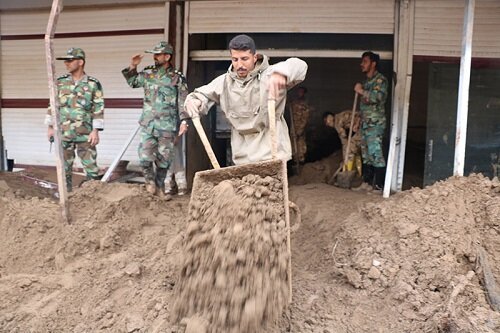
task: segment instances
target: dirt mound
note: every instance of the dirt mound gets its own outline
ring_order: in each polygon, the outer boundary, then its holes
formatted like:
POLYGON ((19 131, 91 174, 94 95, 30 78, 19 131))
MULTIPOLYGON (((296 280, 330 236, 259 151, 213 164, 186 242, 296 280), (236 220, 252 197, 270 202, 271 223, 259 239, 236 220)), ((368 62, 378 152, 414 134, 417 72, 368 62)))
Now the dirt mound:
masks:
MULTIPOLYGON (((385 200, 373 193, 353 192, 322 183, 291 187, 291 198, 302 210, 302 224, 292 236, 293 298, 289 313, 291 332, 309 333, 360 332, 500 332, 500 314, 491 307, 495 305, 495 286, 490 279, 500 280, 500 182, 475 175, 463 178, 452 178, 423 189, 412 189, 385 200)), ((181 245, 201 239, 191 236, 192 227, 187 228, 188 197, 176 197, 171 201, 163 201, 146 193, 142 186, 89 182, 74 191, 69 198, 73 225, 63 225, 59 219, 59 204, 48 196, 31 196, 32 186, 21 179, 2 180, 0 203, 0 332, 19 333, 29 332, 42 333, 54 332, 91 333, 95 332, 202 333, 208 322, 203 316, 190 316, 187 327, 177 326, 173 317, 176 289, 189 284, 181 278, 181 245)), ((219 205, 233 195, 241 195, 244 211, 251 219, 239 228, 229 221, 238 211, 231 211, 221 219, 209 219, 210 223, 221 226, 220 231, 230 223, 234 226, 223 230, 233 236, 235 241, 216 247, 222 259, 239 259, 235 244, 265 265, 272 265, 280 275, 283 258, 278 252, 262 261, 260 249, 249 248, 244 235, 262 236, 259 225, 252 222, 259 215, 275 214, 270 196, 260 191, 259 203, 248 208, 251 195, 257 196, 255 179, 239 185, 223 183, 200 206, 199 213, 211 214, 209 202, 219 205)), ((241 309, 253 309, 245 321, 250 328, 256 318, 275 318, 265 309, 264 295, 253 304, 242 294, 233 294, 241 309)), ((230 269, 220 271, 225 279, 217 280, 219 271, 213 271, 213 262, 205 262, 210 283, 229 284, 239 282, 233 277, 249 270, 250 262, 240 261, 233 276, 230 269)), ((287 298, 279 283, 268 297, 287 298)), ((259 280, 241 280, 252 290, 257 290, 259 280)), ((229 294, 222 290, 220 299, 226 302, 229 294)), ((211 292, 205 289, 200 295, 200 300, 211 292)))
POLYGON ((178 288, 179 294, 175 309, 177 320, 194 316, 206 319, 206 332, 227 332, 239 333, 267 331, 277 324, 289 299, 287 236, 283 202, 283 188, 280 180, 269 176, 248 175, 240 179, 225 180, 214 186, 206 184, 190 202, 190 220, 187 228, 186 243, 183 249, 184 257, 178 288))
POLYGON ((165 202, 147 194, 143 188, 131 185, 89 182, 70 195, 70 213, 74 224, 65 226, 59 221, 59 204, 49 199, 3 197, 0 201, 0 291, 2 298, 0 309, 0 332, 144 332, 159 332, 170 327, 168 316, 177 267, 177 255, 181 240, 180 234, 185 225, 187 198, 177 198, 173 201, 165 202))
MULTIPOLYGON (((500 313, 493 310, 488 301, 488 293, 484 286, 484 266, 477 259, 484 248, 493 277, 500 278, 500 182, 477 175, 464 178, 451 178, 422 190, 415 189, 395 195, 388 200, 366 204, 359 213, 355 213, 326 229, 322 239, 329 239, 328 245, 316 249, 322 260, 309 268, 319 272, 314 279, 315 288, 322 291, 303 296, 306 301, 312 303, 310 311, 297 311, 295 319, 297 332, 313 332, 319 326, 336 327, 333 331, 378 332, 500 332, 500 313)), ((314 223, 319 219, 324 222, 331 215, 319 216, 313 221, 303 220, 303 224, 314 223)))
POLYGON ((29 198, 36 197, 40 199, 54 197, 55 190, 50 188, 52 184, 48 182, 41 181, 25 173, 0 172, 0 196, 3 196, 13 198, 29 198))
POLYGON ((340 150, 335 152, 329 156, 321 160, 315 162, 307 163, 301 166, 300 170, 300 174, 290 177, 289 183, 292 185, 302 185, 312 183, 327 183, 333 175, 340 165, 342 161, 342 155, 340 150))

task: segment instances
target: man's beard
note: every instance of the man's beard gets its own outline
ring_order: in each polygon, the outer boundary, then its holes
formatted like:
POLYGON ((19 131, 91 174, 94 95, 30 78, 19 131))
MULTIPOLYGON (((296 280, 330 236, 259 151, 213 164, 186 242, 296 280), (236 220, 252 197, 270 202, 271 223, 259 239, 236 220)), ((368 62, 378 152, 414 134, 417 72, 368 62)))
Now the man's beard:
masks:
POLYGON ((155 59, 155 65, 158 66, 162 66, 167 62, 165 61, 161 62, 163 61, 156 61, 155 59))

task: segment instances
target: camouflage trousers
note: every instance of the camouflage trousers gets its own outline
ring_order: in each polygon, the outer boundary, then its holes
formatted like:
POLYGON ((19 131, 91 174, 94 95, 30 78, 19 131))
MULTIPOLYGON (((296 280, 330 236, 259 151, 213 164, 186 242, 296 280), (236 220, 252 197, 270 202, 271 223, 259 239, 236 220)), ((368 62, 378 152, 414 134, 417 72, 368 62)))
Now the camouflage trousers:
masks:
POLYGON ((175 134, 174 132, 141 127, 140 134, 140 143, 138 149, 139 160, 143 171, 146 183, 155 183, 157 187, 164 188, 164 184, 167 172, 173 161, 174 157, 174 140, 175 134), (153 164, 157 167, 155 172, 153 164))
POLYGON ((96 161, 97 155, 96 146, 91 146, 89 142, 85 141, 80 142, 70 141, 62 141, 63 154, 65 171, 66 175, 66 180, 68 191, 72 191, 72 169, 75 157, 75 148, 77 154, 80 159, 81 163, 86 174, 88 179, 97 179, 99 170, 96 161))
POLYGON ((361 154, 362 153, 363 164, 371 165, 375 167, 385 167, 386 165, 385 159, 383 154, 382 145, 382 141, 385 129, 385 126, 381 124, 375 125, 370 125, 362 124, 361 154))
POLYGON ((307 150, 306 140, 305 135, 301 135, 296 137, 296 147, 295 149, 295 145, 292 144, 292 153, 295 157, 295 154, 300 163, 305 161, 305 157, 307 150))

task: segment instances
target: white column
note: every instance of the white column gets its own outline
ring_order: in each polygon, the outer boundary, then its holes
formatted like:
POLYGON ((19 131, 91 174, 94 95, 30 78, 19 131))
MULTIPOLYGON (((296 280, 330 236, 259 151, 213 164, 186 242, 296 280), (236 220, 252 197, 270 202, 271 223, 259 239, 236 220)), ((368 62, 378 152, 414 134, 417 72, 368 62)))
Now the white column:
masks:
POLYGON ((464 172, 465 153, 466 145, 469 93, 471 65, 472 43, 473 28, 474 18, 475 0, 465 0, 466 2, 464 17, 464 22, 462 40, 462 47, 458 96, 456 133, 455 144, 454 175, 463 176, 464 172))
POLYGON ((412 72, 413 58, 414 24, 415 0, 399 0, 396 2, 395 17, 394 48, 393 67, 396 75, 393 79, 396 83, 393 90, 393 101, 391 117, 391 126, 390 143, 383 194, 385 198, 389 197, 391 190, 399 192, 402 188, 402 184, 404 169, 408 116, 412 72))

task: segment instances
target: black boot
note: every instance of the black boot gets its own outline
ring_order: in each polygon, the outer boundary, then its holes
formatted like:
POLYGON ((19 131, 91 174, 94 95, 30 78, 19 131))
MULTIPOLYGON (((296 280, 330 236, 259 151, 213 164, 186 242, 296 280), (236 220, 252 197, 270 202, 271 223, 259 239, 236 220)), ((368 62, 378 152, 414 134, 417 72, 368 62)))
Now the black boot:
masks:
POLYGON ((168 169, 169 168, 157 168, 156 171, 155 183, 157 188, 157 194, 160 198, 169 199, 172 197, 169 194, 168 197, 165 193, 165 181, 168 169))
POLYGON ((146 191, 154 195, 155 193, 156 195, 156 190, 155 179, 154 170, 152 162, 142 162, 141 165, 143 172, 143 174, 145 179, 146 191))
POLYGON ((382 190, 384 186, 385 180, 385 167, 375 167, 374 170, 374 189, 377 190, 382 190))
POLYGON ((67 192, 72 192, 72 174, 70 173, 66 173, 66 178, 67 192))
POLYGON ((374 167, 371 165, 366 164, 362 164, 362 169, 363 181, 368 184, 371 185, 373 185, 374 175, 374 167))

